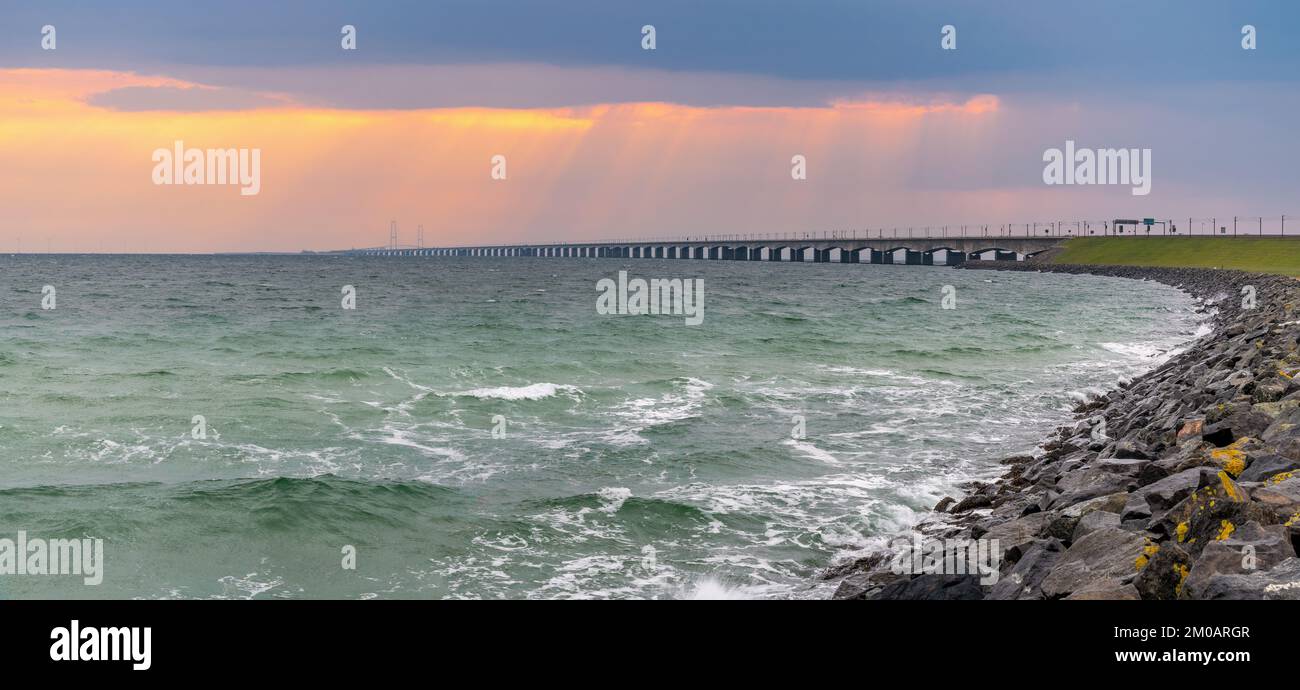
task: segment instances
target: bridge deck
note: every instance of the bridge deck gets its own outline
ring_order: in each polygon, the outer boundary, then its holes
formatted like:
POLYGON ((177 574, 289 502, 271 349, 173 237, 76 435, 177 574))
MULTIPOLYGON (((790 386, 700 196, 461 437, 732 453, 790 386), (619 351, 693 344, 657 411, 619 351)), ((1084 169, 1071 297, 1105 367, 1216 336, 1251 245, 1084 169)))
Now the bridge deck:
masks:
POLYGON ((374 256, 562 257, 583 258, 656 258, 679 259, 788 261, 933 265, 937 254, 943 257, 939 264, 954 265, 992 252, 995 259, 1013 259, 1032 255, 1056 247, 1070 237, 991 236, 961 237, 942 236, 918 238, 889 237, 883 238, 850 237, 834 238, 758 238, 736 239, 715 238, 656 241, 589 242, 418 248, 376 248, 353 250, 344 253, 374 256))

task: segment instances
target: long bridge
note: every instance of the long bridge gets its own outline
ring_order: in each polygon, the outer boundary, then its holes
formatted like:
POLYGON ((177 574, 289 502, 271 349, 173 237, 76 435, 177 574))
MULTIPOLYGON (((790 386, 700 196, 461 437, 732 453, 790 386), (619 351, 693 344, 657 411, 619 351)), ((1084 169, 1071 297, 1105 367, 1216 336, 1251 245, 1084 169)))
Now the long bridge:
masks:
POLYGON ((955 265, 974 259, 1018 260, 1058 246, 1072 236, 1003 236, 859 237, 847 232, 843 237, 815 237, 809 232, 806 236, 727 235, 658 240, 507 244, 445 247, 384 247, 347 250, 343 254, 374 256, 605 258, 636 259, 676 259, 930 265, 955 265))

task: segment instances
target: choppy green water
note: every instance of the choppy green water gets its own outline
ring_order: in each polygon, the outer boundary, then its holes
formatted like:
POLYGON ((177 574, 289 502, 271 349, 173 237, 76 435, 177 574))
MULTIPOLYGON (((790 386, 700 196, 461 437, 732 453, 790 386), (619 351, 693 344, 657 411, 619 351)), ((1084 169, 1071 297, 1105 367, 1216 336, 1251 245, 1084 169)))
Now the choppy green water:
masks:
POLYGON ((104 538, 105 582, 90 588, 74 577, 0 575, 1 597, 781 597, 826 595, 814 573, 908 525, 962 480, 996 475, 1000 456, 1031 449, 1086 390, 1099 391, 1149 367, 1198 328, 1191 300, 1169 287, 1104 278, 871 265, 771 264, 662 260, 259 257, 74 257, 0 256, 0 536, 104 538), (680 317, 597 315, 595 283, 622 268, 641 278, 704 278, 705 323, 687 328, 680 317), (357 310, 339 307, 344 283, 357 286, 357 310), (940 309, 942 285, 956 287, 957 310, 940 309), (57 309, 41 310, 43 285, 56 286, 57 309), (341 568, 343 545, 357 547, 357 569, 341 568), (193 415, 206 417, 207 439, 192 438, 193 415), (796 414, 806 419, 806 439, 791 439, 796 414), (505 418, 505 438, 492 437, 496 414, 505 418))

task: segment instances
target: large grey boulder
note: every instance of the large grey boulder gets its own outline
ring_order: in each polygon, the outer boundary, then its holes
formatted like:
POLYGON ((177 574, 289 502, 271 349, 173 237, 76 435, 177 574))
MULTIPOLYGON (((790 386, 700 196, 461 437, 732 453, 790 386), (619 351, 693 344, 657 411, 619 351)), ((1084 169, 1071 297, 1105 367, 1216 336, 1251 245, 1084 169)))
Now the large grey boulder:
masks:
POLYGON ((1137 478, 1123 475, 1118 475, 1099 467, 1093 467, 1064 474, 1057 483, 1057 491, 1062 495, 1051 504, 1052 509, 1067 507, 1086 500, 1121 492, 1128 492, 1137 487, 1137 478))
POLYGON ((1201 597, 1206 599, 1247 600, 1255 599, 1300 601, 1300 558, 1290 558, 1266 571, 1258 570, 1248 574, 1217 574, 1209 578, 1202 588, 1201 597))
POLYGON ((1191 556, 1174 542, 1166 541, 1157 545, 1149 545, 1145 551, 1146 558, 1145 562, 1139 557, 1140 572, 1133 584, 1143 600, 1172 600, 1180 595, 1191 566, 1191 556))
POLYGON ((1039 512, 995 525, 982 534, 978 538, 986 540, 998 540, 999 546, 1004 553, 1008 552, 1021 553, 1023 547, 1038 539, 1045 531, 1053 516, 1052 514, 1039 512))
POLYGON ((1041 588, 1045 598, 1061 598, 1088 586, 1108 580, 1122 580, 1136 576, 1137 572, 1136 560, 1143 552, 1148 540, 1142 535, 1114 527, 1103 527, 1086 535, 1071 545, 1044 580, 1041 588))
POLYGON ((1268 570, 1287 559, 1296 557, 1287 529, 1281 525, 1263 526, 1253 520, 1236 528, 1226 538, 1206 544, 1199 557, 1195 561, 1182 588, 1181 597, 1198 599, 1205 597, 1207 585, 1215 577, 1221 575, 1246 575, 1258 570, 1268 570))
POLYGON ((1050 538, 1036 541, 1026 549, 1023 555, 1008 572, 1001 575, 997 583, 993 584, 985 598, 996 600, 1021 600, 1042 598, 1040 584, 1066 550, 1058 539, 1050 538))
POLYGON ((923 574, 906 581, 895 582, 886 586, 872 598, 884 600, 978 600, 985 597, 977 575, 949 575, 923 574))
POLYGON ((1079 519, 1071 539, 1071 543, 1077 542, 1085 536, 1102 528, 1120 526, 1120 515, 1112 512, 1099 510, 1089 512, 1079 519))
POLYGON ((1244 471, 1239 475, 1238 480, 1242 482, 1259 482, 1267 480, 1282 473, 1300 470, 1300 459, 1292 459, 1277 454, 1269 453, 1256 456, 1244 471))

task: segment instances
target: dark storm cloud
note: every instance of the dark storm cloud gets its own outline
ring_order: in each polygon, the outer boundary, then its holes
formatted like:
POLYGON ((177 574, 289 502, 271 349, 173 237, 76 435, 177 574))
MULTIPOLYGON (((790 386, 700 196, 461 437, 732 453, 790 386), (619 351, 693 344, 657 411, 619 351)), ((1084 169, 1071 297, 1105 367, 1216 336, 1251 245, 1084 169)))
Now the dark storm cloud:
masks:
POLYGON ((1114 84, 1204 80, 1295 80, 1300 49, 1300 3, 1279 0, 1252 2, 1094 0, 1089 2, 962 2, 951 0, 653 0, 571 0, 551 3, 525 0, 437 0, 429 2, 344 2, 340 0, 198 3, 149 0, 114 2, 59 0, 43 3, 9 3, 0 12, 0 67, 85 67, 149 70, 181 64, 201 66, 294 66, 368 63, 443 64, 519 62, 733 73, 799 79, 881 82, 899 80, 958 79, 977 89, 1009 76, 1051 75, 1058 89, 1102 79, 1114 84), (339 49, 339 28, 345 23, 359 27, 359 50, 349 54, 339 49), (1239 44, 1240 26, 1250 23, 1259 30, 1259 51, 1242 51, 1239 44), (39 50, 40 26, 54 23, 59 33, 58 51, 39 50), (649 23, 658 27, 658 51, 640 50, 640 26, 649 23), (941 25, 958 27, 958 51, 938 50, 941 25))

